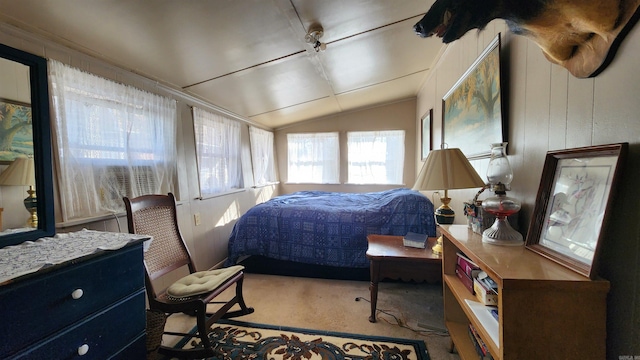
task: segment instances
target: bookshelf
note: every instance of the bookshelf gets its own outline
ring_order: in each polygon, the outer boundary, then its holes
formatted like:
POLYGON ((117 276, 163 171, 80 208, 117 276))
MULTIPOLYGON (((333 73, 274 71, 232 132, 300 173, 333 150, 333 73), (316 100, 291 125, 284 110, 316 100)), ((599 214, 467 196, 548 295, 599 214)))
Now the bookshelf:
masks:
POLYGON ((604 359, 606 351, 606 300, 610 282, 602 279, 591 280, 540 255, 521 246, 501 246, 482 243, 482 236, 471 231, 466 225, 440 225, 443 238, 443 290, 445 314, 445 322, 452 340, 461 359, 477 359, 478 355, 468 335, 468 324, 472 323, 489 349, 494 359, 535 359, 546 358, 569 359, 604 359), (498 321, 484 314, 476 298, 462 283, 455 274, 457 251, 463 252, 493 279, 498 283, 499 313, 498 321))

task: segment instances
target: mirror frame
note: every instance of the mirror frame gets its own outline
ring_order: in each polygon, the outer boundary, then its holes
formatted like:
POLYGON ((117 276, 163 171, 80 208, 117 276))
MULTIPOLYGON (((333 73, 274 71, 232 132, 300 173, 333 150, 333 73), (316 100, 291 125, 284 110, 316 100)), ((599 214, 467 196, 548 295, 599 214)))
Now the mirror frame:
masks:
POLYGON ((0 57, 21 63, 29 67, 32 114, 33 139, 34 145, 34 154, 37 200, 38 227, 34 230, 0 236, 0 247, 17 244, 27 241, 33 241, 43 237, 49 237, 55 235, 54 198, 53 191, 51 139, 49 97, 47 75, 47 62, 45 58, 4 45, 0 43, 0 57))

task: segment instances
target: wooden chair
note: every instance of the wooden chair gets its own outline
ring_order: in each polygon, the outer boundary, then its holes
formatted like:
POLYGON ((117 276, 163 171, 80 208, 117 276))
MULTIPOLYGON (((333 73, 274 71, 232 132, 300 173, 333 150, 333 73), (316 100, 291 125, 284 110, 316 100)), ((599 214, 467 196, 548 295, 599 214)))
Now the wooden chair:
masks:
POLYGON ((212 324, 222 318, 228 318, 252 313, 255 309, 246 307, 242 293, 243 275, 242 266, 197 273, 189 252, 179 229, 177 221, 175 197, 170 193, 166 195, 146 195, 131 199, 124 197, 127 214, 129 233, 149 235, 153 237, 149 248, 144 254, 146 290, 150 310, 161 311, 168 315, 179 313, 185 313, 196 317, 197 333, 191 334, 164 331, 163 334, 183 336, 198 337, 202 343, 202 347, 193 349, 177 349, 166 346, 160 346, 159 353, 173 357, 188 358, 203 358, 215 356, 215 350, 208 336, 212 324), (154 288, 154 281, 167 274, 186 265, 190 274, 180 280, 204 274, 211 277, 220 284, 204 293, 177 297, 172 296, 171 289, 175 286, 170 286, 166 289, 159 291, 154 288), (219 294, 235 284, 235 297, 227 301, 213 301, 219 294), (214 313, 207 313, 207 307, 209 303, 222 304, 214 313), (228 311, 236 304, 240 306, 240 310, 228 311))

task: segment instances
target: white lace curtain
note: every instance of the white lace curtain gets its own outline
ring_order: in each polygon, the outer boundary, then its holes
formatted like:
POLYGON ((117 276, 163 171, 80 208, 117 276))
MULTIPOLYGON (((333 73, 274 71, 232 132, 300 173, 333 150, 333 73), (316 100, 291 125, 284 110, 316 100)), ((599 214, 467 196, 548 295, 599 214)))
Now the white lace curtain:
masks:
POLYGON ((224 192, 243 187, 242 174, 241 145, 241 124, 237 121, 229 119, 221 115, 213 113, 194 107, 193 111, 194 127, 196 142, 196 151, 201 197, 224 192))
POLYGON ((339 153, 339 133, 335 132, 329 132, 325 133, 305 133, 287 134, 288 152, 288 182, 295 183, 339 183, 339 168, 340 162, 339 153))
POLYGON ((54 156, 58 166, 61 209, 63 221, 123 211, 123 196, 134 197, 150 193, 165 193, 173 191, 177 153, 175 145, 176 139, 177 116, 175 100, 153 94, 81 71, 50 59, 49 64, 49 78, 53 107, 53 144, 57 151, 54 156))
POLYGON ((403 184, 403 178, 404 154, 405 147, 404 138, 405 132, 401 130, 391 130, 387 131, 348 132, 347 136, 348 158, 348 182, 355 184, 403 184))
POLYGON ((251 152, 252 158, 252 166, 255 186, 259 186, 268 184, 277 181, 275 166, 274 143, 274 133, 251 126, 249 127, 250 133, 251 152))

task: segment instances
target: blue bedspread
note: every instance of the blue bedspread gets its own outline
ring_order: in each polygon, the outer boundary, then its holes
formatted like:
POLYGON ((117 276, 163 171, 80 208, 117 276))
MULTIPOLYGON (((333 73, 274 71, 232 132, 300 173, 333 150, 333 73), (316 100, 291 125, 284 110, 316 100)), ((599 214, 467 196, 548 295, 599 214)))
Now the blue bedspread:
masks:
POLYGON ((399 188, 385 191, 368 193, 346 193, 315 191, 305 191, 279 196, 252 208, 237 221, 231 233, 228 246, 229 254, 226 266, 237 263, 239 257, 246 255, 260 255, 275 259, 330 266, 363 268, 369 266, 369 262, 365 255, 367 248, 367 234, 405 235, 408 231, 435 236, 434 208, 430 200, 419 192, 404 188, 399 188))

